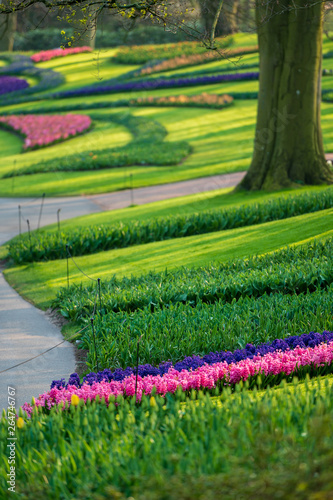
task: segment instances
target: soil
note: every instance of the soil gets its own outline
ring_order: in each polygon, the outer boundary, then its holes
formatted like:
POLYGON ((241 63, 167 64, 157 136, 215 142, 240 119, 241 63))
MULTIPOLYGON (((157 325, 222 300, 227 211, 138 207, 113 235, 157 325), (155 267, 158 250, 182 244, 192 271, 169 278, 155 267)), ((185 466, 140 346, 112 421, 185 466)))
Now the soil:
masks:
MULTIPOLYGON (((73 345, 76 363, 76 373, 81 377, 86 373, 87 369, 86 361, 87 357, 89 351, 85 349, 79 349, 75 341, 71 341, 72 345, 73 345)), ((50 322, 56 326, 60 329, 67 324, 68 324, 68 320, 61 315, 58 310, 55 310, 50 308, 45 311, 45 314, 50 322)))

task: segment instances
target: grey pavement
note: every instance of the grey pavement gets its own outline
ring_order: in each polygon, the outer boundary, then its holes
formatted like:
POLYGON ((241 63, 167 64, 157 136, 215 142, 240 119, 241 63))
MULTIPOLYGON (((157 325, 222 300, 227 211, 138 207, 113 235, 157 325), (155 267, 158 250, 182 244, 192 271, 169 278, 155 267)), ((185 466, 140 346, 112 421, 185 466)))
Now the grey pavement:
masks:
MULTIPOLYGON (((0 400, 0 409, 8 407, 8 386, 16 390, 16 408, 49 389, 52 380, 63 378, 67 379, 76 367, 74 348, 70 343, 66 342, 35 359, 7 371, 7 369, 26 361, 63 341, 60 329, 50 323, 45 314, 21 298, 8 284, 0 272, 0 373, 0 400)), ((0 198, 0 246, 20 232, 26 232, 28 228, 26 220, 29 220, 31 230, 57 222, 57 212, 60 207, 60 221, 78 216, 102 211, 127 207, 133 203, 137 205, 197 193, 235 186, 246 173, 241 172, 169 184, 105 194, 82 197, 52 198, 45 198, 41 217, 40 218, 41 199, 11 198, 0 198), (19 221, 19 205, 20 211, 21 227, 19 221)))
MULTIPOLYGON (((29 359, 41 353, 64 340, 59 329, 48 321, 44 313, 22 299, 8 284, 5 280, 2 273, 0 273, 0 335, 1 340, 0 363, 0 372, 29 359)), ((31 401, 32 396, 36 397, 50 388, 50 383, 55 379, 68 378, 70 374, 75 371, 75 356, 73 347, 69 342, 64 342, 59 346, 43 355, 27 363, 0 374, 0 409, 8 407, 8 387, 15 388, 16 409, 27 401, 31 401)))
POLYGON ((27 232, 28 226, 26 221, 29 220, 31 230, 37 229, 40 219, 40 227, 57 222, 57 212, 60 207, 59 217, 60 221, 78 216, 101 211, 100 207, 92 201, 83 197, 74 197, 48 198, 46 197, 43 204, 41 218, 40 214, 42 202, 41 198, 36 199, 22 198, 0 198, 0 246, 18 234, 20 230, 19 213, 19 206, 21 207, 20 211, 21 217, 21 232, 27 232))
POLYGON ((241 181, 246 172, 236 172, 236 173, 216 175, 211 177, 201 178, 173 183, 133 189, 131 193, 129 189, 118 192, 88 196, 88 199, 99 205, 104 210, 118 209, 127 207, 132 204, 139 205, 167 199, 215 190, 235 186, 241 181))

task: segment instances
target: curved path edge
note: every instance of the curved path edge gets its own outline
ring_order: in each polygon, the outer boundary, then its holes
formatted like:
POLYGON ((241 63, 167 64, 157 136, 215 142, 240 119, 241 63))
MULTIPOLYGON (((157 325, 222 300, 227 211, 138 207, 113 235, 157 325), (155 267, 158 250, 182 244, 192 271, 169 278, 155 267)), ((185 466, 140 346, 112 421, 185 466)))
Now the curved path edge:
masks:
MULTIPOLYGON (((174 183, 134 189, 105 194, 81 197, 45 198, 41 212, 41 198, 33 200, 24 198, 0 198, 0 246, 22 231, 27 232, 26 220, 29 220, 31 229, 57 222, 57 212, 60 208, 60 220, 103 211, 124 208, 132 204, 140 205, 157 201, 236 186, 244 176, 245 171, 174 183), (21 212, 21 222, 19 223, 19 212, 21 212)), ((0 271, 0 372, 42 353, 64 340, 59 328, 48 320, 46 314, 24 300, 6 281, 0 271)), ((76 368, 75 351, 73 345, 64 341, 60 346, 30 361, 10 370, 0 373, 0 408, 8 408, 8 386, 15 389, 16 409, 40 394, 48 390, 53 379, 67 378, 76 368)))

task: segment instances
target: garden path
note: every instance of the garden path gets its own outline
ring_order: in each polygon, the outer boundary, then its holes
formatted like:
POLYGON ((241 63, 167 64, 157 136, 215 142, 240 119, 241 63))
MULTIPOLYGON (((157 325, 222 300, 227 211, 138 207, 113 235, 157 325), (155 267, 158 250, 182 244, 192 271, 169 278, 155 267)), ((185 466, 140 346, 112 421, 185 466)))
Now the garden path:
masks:
MULTIPOLYGON (((0 337, 1 341, 0 358, 0 380, 0 409, 8 407, 8 386, 16 389, 16 408, 49 389, 52 379, 68 378, 70 374, 75 371, 75 357, 73 345, 65 341, 58 347, 28 362, 7 371, 6 370, 33 357, 62 342, 63 338, 59 328, 52 324, 44 313, 27 302, 8 285, 0 269, 0 337)), ((53 198, 45 198, 41 218, 40 216, 41 198, 35 200, 12 198, 0 198, 0 246, 19 233, 18 206, 21 205, 21 231, 27 231, 27 219, 29 220, 31 229, 36 229, 40 218, 40 227, 57 222, 57 209, 61 209, 60 220, 102 211, 126 207, 133 203, 137 205, 170 198, 235 186, 246 173, 240 172, 169 184, 136 189, 106 194, 81 197, 53 198)))

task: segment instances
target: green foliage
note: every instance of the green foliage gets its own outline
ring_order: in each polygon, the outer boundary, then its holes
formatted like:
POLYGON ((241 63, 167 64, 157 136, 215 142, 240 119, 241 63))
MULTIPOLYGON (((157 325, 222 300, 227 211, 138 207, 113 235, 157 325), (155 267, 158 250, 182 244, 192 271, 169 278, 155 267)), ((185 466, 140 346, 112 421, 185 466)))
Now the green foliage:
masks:
MULTIPOLYGON (((26 235, 12 241, 9 246, 9 257, 17 263, 66 258, 66 243, 70 248, 71 255, 76 256, 90 254, 102 251, 159 241, 237 228, 271 221, 284 219, 333 207, 333 190, 329 189, 318 193, 308 193, 290 197, 277 199, 271 201, 221 210, 207 211, 183 216, 181 215, 155 219, 145 222, 132 222, 113 226, 101 224, 58 233, 34 233, 31 239, 26 235)), ((151 147, 148 156, 154 154, 155 149, 151 147)), ((91 163, 97 161, 88 156, 91 163)), ((99 153, 98 157, 105 157, 99 153)))
MULTIPOLYGON (((149 25, 134 26, 130 31, 125 30, 120 27, 111 31, 97 29, 95 43, 96 49, 114 47, 121 45, 146 44, 151 44, 166 43, 184 39, 185 37, 180 31, 176 33, 165 31, 157 27, 149 25)), ((14 46, 14 51, 32 51, 49 50, 62 45, 67 46, 59 28, 37 28, 24 33, 15 33, 14 46)), ((75 33, 71 27, 66 27, 66 35, 69 37, 75 33)))
POLYGON ((191 147, 186 141, 172 142, 172 149, 169 143, 163 141, 167 134, 166 129, 159 123, 153 120, 135 116, 128 114, 100 115, 92 112, 90 115, 92 119, 115 122, 127 127, 133 135, 133 139, 130 144, 122 147, 99 150, 98 153, 78 153, 60 158, 53 158, 46 161, 42 161, 20 169, 16 169, 4 175, 3 178, 7 178, 18 176, 60 171, 75 171, 94 170, 135 165, 176 165, 187 156, 191 153, 191 147))
MULTIPOLYGON (((118 279, 115 275, 111 280, 102 282, 102 299, 105 310, 111 312, 127 311, 131 312, 149 305, 152 309, 182 302, 194 306, 200 302, 212 304, 216 302, 231 303, 234 299, 238 300, 242 297, 260 297, 266 294, 278 293, 289 294, 315 291, 320 288, 325 289, 333 282, 333 267, 328 257, 333 249, 333 237, 323 241, 316 241, 294 248, 287 248, 274 253, 248 259, 240 259, 232 262, 218 263, 196 269, 180 268, 172 272, 150 273, 136 277, 118 279)), ((80 285, 61 289, 53 305, 67 311, 67 318, 76 321, 91 314, 94 308, 95 285, 80 285)))
MULTIPOLYGON (((324 290, 307 293, 285 295, 283 291, 269 296, 265 294, 260 298, 243 297, 230 303, 220 301, 213 304, 206 304, 200 301, 193 307, 189 304, 178 303, 162 309, 158 308, 153 312, 150 305, 132 313, 120 312, 116 314, 111 312, 103 304, 101 314, 96 316, 96 345, 99 369, 135 366, 136 346, 138 338, 142 337, 140 343, 140 364, 150 363, 155 366, 164 361, 170 360, 174 363, 182 360, 187 356, 197 355, 202 356, 210 352, 243 348, 249 343, 257 344, 312 331, 332 330, 333 324, 333 308, 332 301, 333 285, 324 290)), ((96 359, 91 332, 89 328, 81 337, 80 347, 89 351, 87 361, 88 371, 96 370, 96 359)), ((68 301, 64 301, 62 312, 66 315, 68 301)), ((90 319, 84 319, 80 324, 89 325, 90 319)), ((81 308, 81 314, 86 312, 81 308)))
MULTIPOLYGON (((136 407, 131 400, 119 400, 117 408, 112 402, 108 408, 104 401, 65 410, 53 409, 48 416, 37 412, 16 433, 16 493, 23 500, 45 500, 53 498, 87 500, 125 499, 130 496, 140 500, 232 499, 239 498, 306 500, 310 498, 329 499, 333 488, 331 471, 333 462, 331 423, 333 416, 332 377, 305 382, 301 385, 293 384, 264 392, 243 390, 232 395, 227 387, 219 398, 210 398, 199 393, 197 401, 185 400, 180 393, 177 397, 156 398, 156 404, 151 406, 149 398, 144 398, 142 405, 136 407)), ((5 495, 7 491, 8 422, 2 418, 0 429, 0 449, 4 464, 0 471, 0 492, 5 495)))

